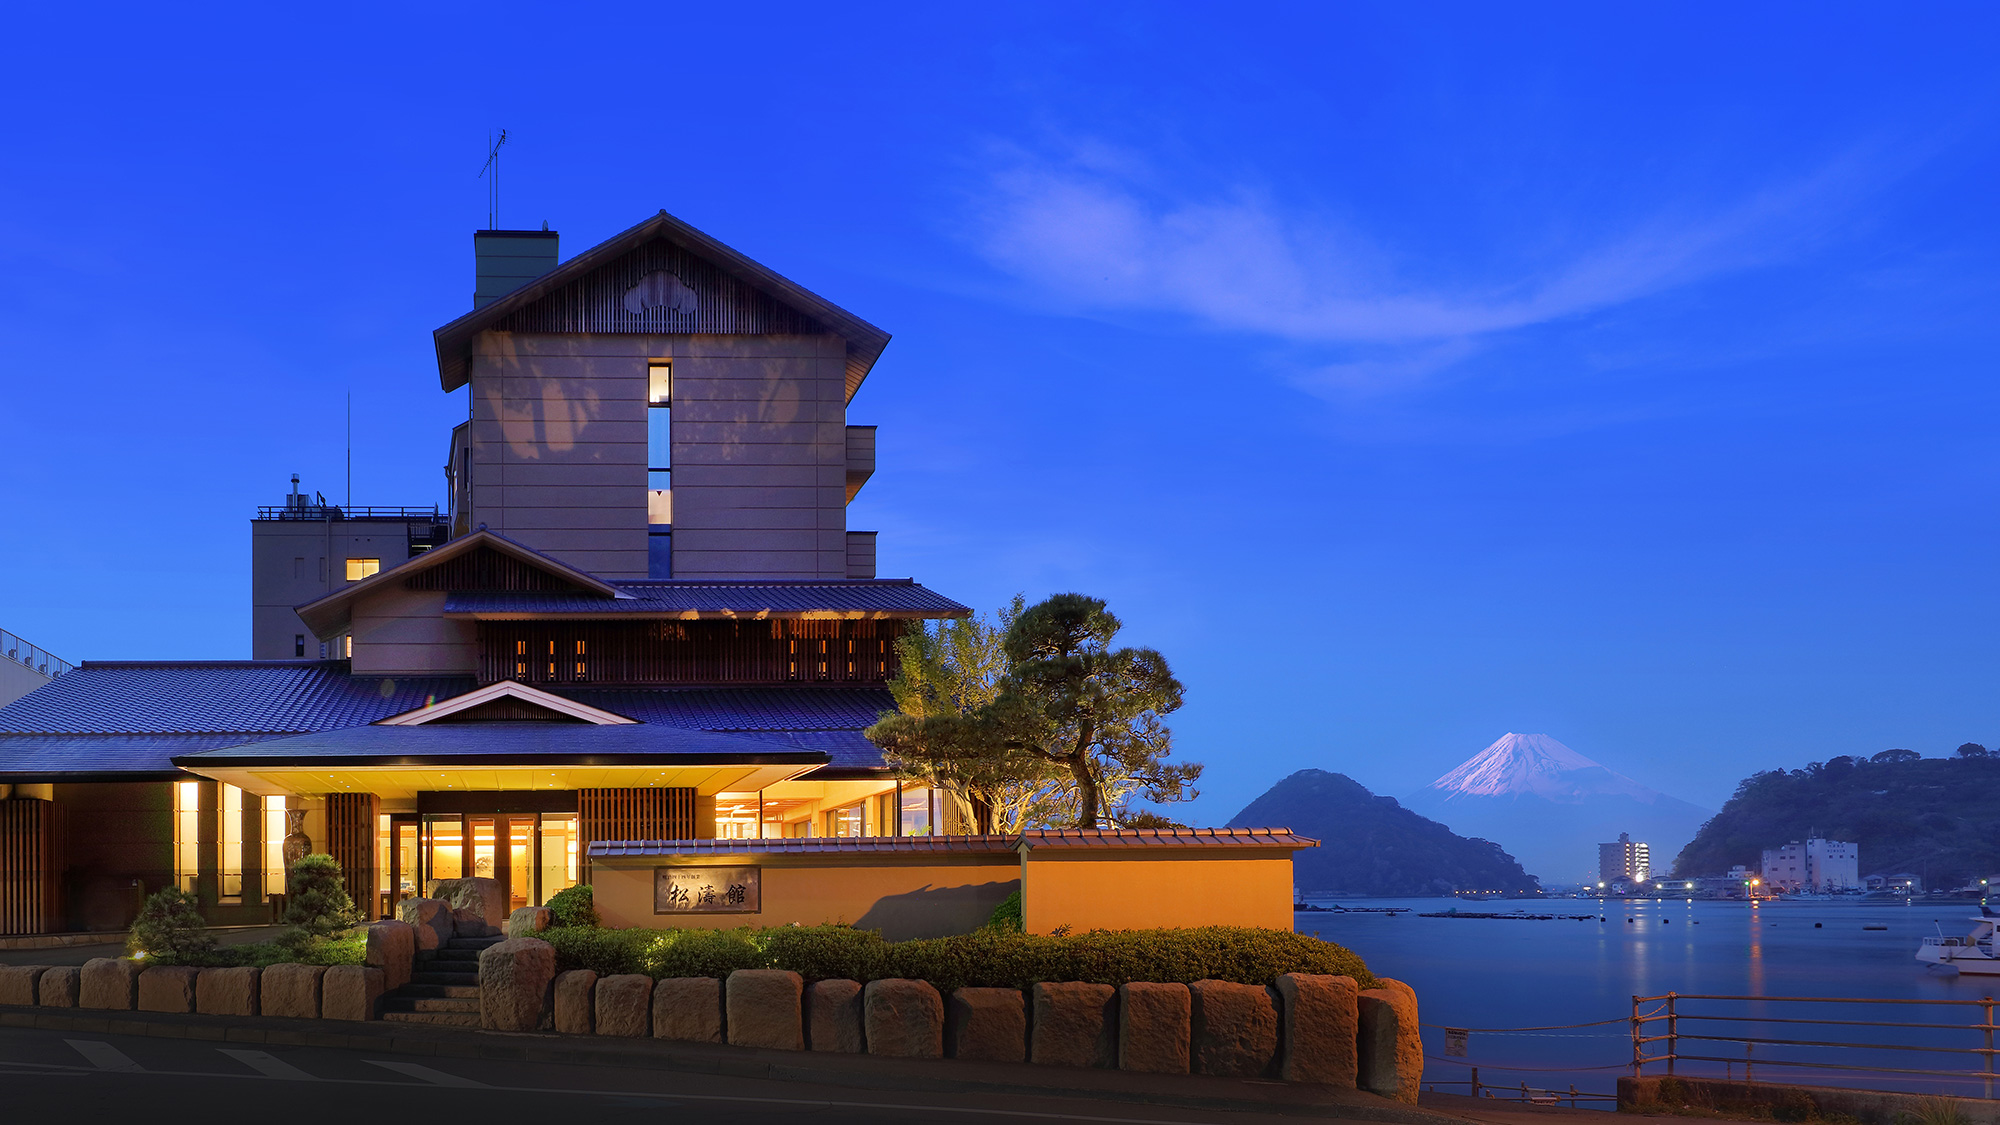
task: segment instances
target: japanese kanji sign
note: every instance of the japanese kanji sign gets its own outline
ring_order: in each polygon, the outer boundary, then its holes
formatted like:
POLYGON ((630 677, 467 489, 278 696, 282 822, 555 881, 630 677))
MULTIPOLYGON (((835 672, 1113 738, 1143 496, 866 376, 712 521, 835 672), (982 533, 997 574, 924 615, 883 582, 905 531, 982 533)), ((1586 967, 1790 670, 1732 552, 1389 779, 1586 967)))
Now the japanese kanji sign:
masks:
POLYGON ((655 868, 655 914, 756 913, 761 911, 760 868, 754 866, 732 867, 683 866, 655 868))

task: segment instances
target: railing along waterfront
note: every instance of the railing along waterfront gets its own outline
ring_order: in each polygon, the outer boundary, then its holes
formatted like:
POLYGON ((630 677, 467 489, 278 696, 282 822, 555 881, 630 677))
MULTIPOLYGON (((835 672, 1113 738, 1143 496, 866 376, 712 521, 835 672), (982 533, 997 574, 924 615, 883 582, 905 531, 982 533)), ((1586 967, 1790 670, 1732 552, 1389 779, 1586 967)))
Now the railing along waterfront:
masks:
POLYGON ((5 630, 0 628, 0 655, 51 677, 59 676, 74 670, 74 665, 51 654, 5 630))
MULTIPOLYGON (((1758 1070, 1809 1071, 1822 1078, 1835 1074, 1903 1076, 1906 1080, 1947 1080, 1979 1083, 1987 1099, 1995 1094, 1995 999, 1942 1000, 1706 995, 1670 993, 1634 998, 1631 1020, 1632 1075, 1643 1078, 1648 1067, 1664 1066, 1666 1075, 1695 1076, 1677 1066, 1683 1063, 1721 1064, 1728 1078, 1741 1065, 1745 1082, 1755 1082, 1758 1070), (1842 1019, 1718 1009, 1716 1005, 1863 1005, 1960 1011, 1978 1021, 1939 1022, 1922 1020, 1842 1019), (1938 1032, 1963 1032, 1979 1045, 1938 1045, 1920 1042, 1871 1042, 1850 1038, 1870 1034, 1860 1029, 1892 1030, 1875 1038, 1944 1038, 1938 1032), (1876 1065, 1907 1058, 1912 1063, 1929 1062, 1934 1055, 1946 1062, 1962 1060, 1971 1067, 1876 1065), (1784 1025, 1776 1034, 1765 1029, 1771 1025, 1784 1025)), ((1826 1009, 1778 1007, 1778 1011, 1808 1013, 1826 1009)))

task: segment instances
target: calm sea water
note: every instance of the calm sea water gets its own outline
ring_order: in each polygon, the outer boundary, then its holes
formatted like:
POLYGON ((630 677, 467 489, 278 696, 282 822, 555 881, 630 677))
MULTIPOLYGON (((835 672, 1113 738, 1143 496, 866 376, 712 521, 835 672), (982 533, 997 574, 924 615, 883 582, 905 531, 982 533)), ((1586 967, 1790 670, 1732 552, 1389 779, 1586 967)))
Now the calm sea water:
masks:
MULTIPOLYGON (((1846 900, 1751 903, 1673 900, 1543 900, 1531 903, 1417 899, 1313 899, 1316 906, 1414 907, 1414 914, 1298 913, 1295 928, 1354 949, 1377 974, 1405 981, 1418 992, 1423 1024, 1476 1029, 1537 1027, 1630 1019, 1633 997, 1668 993, 1756 996, 1975 1000, 2000 993, 2000 976, 1961 976, 1921 965, 1913 957, 1922 936, 1966 934, 1977 905, 1846 900), (1488 920, 1415 916, 1455 908, 1462 912, 1590 914, 1590 921, 1488 920)), ((1632 1058, 1629 1024, 1528 1033, 1472 1032, 1464 1060, 1446 1060, 1443 1031, 1426 1027, 1426 1080, 1465 1080, 1477 1064, 1482 1083, 1611 1091, 1632 1058)), ((1777 1061, 1843 1061, 1915 1069, 1973 1070, 1981 1065, 1974 1056, 1758 1045, 1755 1076, 1769 1080, 1979 1094, 1982 1084, 1911 1076, 1869 1076, 1780 1068, 1777 1061)), ((1759 1018, 1798 1017, 1973 1024, 1980 1022, 1979 1008, 1853 1005, 1695 1004, 1683 1001, 1677 1009, 1759 1018)), ((1839 1029, 1760 1023, 1704 1025, 1719 1035, 1755 1034, 1804 1040, 1979 1047, 1984 1038, 1976 1031, 1839 1029)), ((1741 1059, 1743 1044, 1682 1042, 1681 1053, 1741 1059)), ((1681 1064, 1680 1073, 1743 1074, 1739 1063, 1681 1064)))

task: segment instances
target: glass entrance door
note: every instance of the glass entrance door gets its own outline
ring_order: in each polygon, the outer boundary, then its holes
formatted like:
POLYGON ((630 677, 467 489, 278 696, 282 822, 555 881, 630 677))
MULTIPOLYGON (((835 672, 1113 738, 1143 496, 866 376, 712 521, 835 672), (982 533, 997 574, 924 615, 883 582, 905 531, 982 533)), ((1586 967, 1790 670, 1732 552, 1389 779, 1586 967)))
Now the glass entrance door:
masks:
POLYGON ((427 892, 432 881, 473 877, 494 878, 511 910, 544 903, 549 896, 576 883, 578 862, 577 813, 425 814, 406 825, 392 826, 392 844, 401 863, 403 841, 408 838, 417 865, 397 868, 398 886, 410 887, 404 898, 427 892))

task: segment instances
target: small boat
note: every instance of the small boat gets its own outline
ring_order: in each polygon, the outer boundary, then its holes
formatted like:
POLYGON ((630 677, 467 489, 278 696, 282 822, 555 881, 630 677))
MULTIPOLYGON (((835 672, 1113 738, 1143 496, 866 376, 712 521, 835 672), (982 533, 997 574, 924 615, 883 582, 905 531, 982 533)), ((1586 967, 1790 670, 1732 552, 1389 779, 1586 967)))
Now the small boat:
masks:
POLYGON ((1915 959, 1927 964, 1952 967, 1965 974, 1985 974, 2000 975, 2000 956, 1996 956, 1994 947, 1995 927, 2000 918, 1982 916, 1973 918, 1974 928, 1966 937, 1924 937, 1915 959))

